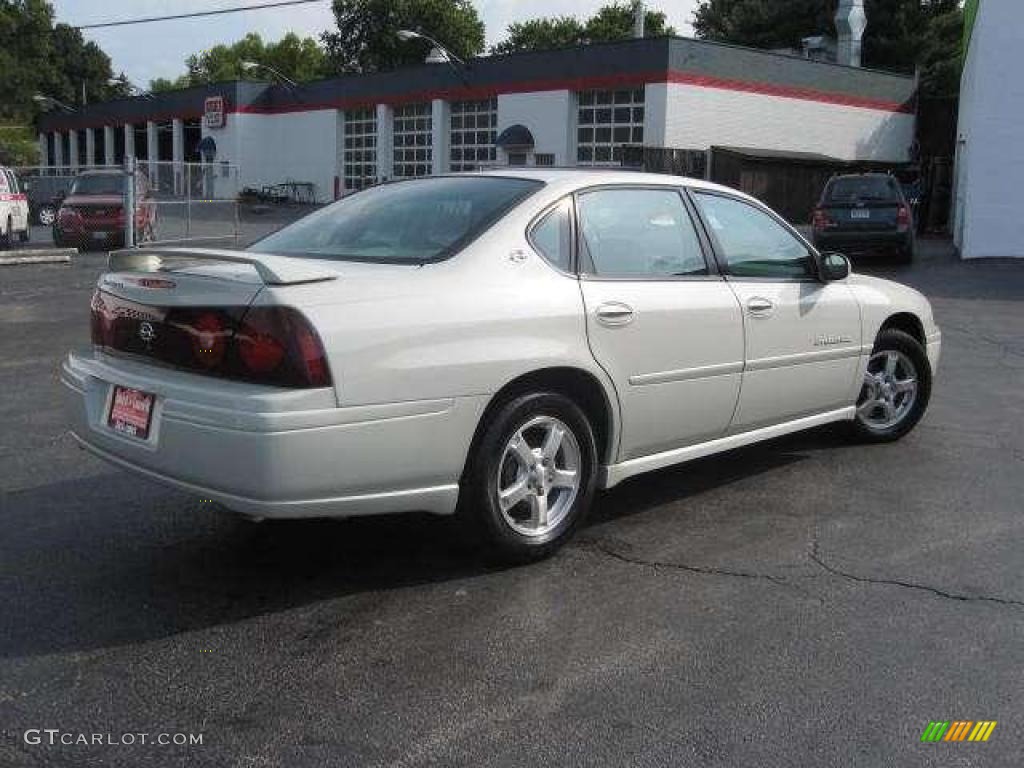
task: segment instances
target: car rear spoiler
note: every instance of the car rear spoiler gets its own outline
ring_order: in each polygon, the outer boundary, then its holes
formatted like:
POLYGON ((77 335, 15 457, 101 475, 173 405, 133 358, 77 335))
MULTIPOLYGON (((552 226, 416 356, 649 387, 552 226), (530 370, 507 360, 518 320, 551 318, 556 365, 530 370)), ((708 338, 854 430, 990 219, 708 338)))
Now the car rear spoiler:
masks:
POLYGON ((338 273, 326 267, 301 258, 236 250, 174 247, 170 248, 145 248, 125 249, 109 252, 107 268, 111 271, 133 271, 156 272, 169 262, 212 261, 252 265, 263 282, 268 285, 288 285, 323 281, 337 279, 338 273))

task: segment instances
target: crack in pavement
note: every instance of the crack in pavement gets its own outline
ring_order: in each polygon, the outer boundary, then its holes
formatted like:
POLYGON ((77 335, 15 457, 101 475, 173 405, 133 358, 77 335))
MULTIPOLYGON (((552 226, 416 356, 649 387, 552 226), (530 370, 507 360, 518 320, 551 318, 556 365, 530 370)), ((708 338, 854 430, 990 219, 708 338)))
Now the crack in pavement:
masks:
MULTIPOLYGON (((623 553, 598 540, 580 542, 585 547, 627 564, 654 569, 676 570, 701 575, 726 577, 765 581, 797 591, 807 596, 820 600, 805 590, 799 588, 791 579, 764 573, 736 570, 711 566, 700 566, 683 563, 648 559, 623 553)), ((817 536, 815 535, 807 555, 808 559, 827 574, 857 583, 896 587, 923 592, 942 598, 962 602, 984 602, 1013 607, 1024 607, 1024 601, 1015 599, 984 595, 972 595, 947 591, 930 585, 901 580, 865 576, 844 571, 823 559, 818 550, 817 536)), ((817 576, 797 576, 801 579, 818 578, 817 576)))
POLYGON ((625 563, 655 569, 670 569, 684 571, 702 575, 714 575, 756 580, 764 580, 785 586, 793 586, 787 579, 769 574, 733 570, 707 566, 699 566, 675 562, 651 560, 625 554, 610 547, 601 541, 595 539, 580 543, 586 547, 599 552, 625 563))
POLYGON ((921 591, 946 599, 964 602, 989 602, 1001 605, 1017 607, 1024 607, 1024 601, 1008 598, 1004 598, 982 595, 970 595, 951 592, 924 584, 920 584, 896 579, 887 579, 864 576, 847 572, 840 569, 823 560, 815 548, 807 554, 811 560, 828 573, 841 578, 859 583, 900 587, 906 589, 921 591))

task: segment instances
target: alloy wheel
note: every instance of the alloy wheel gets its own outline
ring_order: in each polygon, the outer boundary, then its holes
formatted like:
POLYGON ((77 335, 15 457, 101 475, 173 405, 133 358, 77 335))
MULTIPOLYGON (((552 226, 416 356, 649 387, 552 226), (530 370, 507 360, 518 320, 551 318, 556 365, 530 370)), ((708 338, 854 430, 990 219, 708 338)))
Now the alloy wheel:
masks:
POLYGON ((518 533, 527 536, 542 536, 559 526, 571 509, 580 489, 582 460, 580 447, 576 437, 568 426, 557 418, 541 415, 532 418, 514 431, 507 443, 498 466, 497 491, 499 508, 506 524, 518 533))
POLYGON ((918 384, 917 371, 911 359, 899 350, 888 349, 875 352, 869 360, 857 406, 857 417, 864 426, 873 431, 885 431, 898 426, 912 410, 918 394, 918 384))

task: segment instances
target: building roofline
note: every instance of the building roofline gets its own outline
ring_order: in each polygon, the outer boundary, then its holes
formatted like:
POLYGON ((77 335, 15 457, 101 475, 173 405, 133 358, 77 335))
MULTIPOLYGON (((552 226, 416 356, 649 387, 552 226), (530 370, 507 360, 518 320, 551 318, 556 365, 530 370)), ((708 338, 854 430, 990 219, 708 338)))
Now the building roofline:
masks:
POLYGON ((471 58, 463 76, 441 64, 422 64, 381 71, 345 74, 304 82, 289 88, 263 80, 232 80, 91 104, 74 113, 46 113, 38 121, 41 131, 80 129, 202 115, 205 96, 223 95, 227 112, 280 113, 339 108, 372 103, 404 103, 423 98, 482 98, 494 94, 566 89, 632 87, 647 83, 671 82, 892 111, 905 111, 913 98, 914 78, 906 75, 816 61, 794 55, 681 36, 659 36, 471 58), (736 50, 737 56, 722 55, 736 50))

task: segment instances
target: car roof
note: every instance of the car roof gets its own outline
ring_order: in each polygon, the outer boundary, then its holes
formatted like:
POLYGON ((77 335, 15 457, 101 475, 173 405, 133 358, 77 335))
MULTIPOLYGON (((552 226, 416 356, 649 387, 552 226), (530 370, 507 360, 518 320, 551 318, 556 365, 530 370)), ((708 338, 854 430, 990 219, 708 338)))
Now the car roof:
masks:
POLYGON ((542 168, 505 167, 501 168, 475 171, 459 175, 473 175, 533 179, 558 188, 568 190, 600 185, 630 184, 635 185, 678 185, 696 189, 727 192, 735 196, 752 199, 749 195, 732 188, 701 179, 670 174, 653 173, 620 169, 615 167, 573 168, 542 168))

